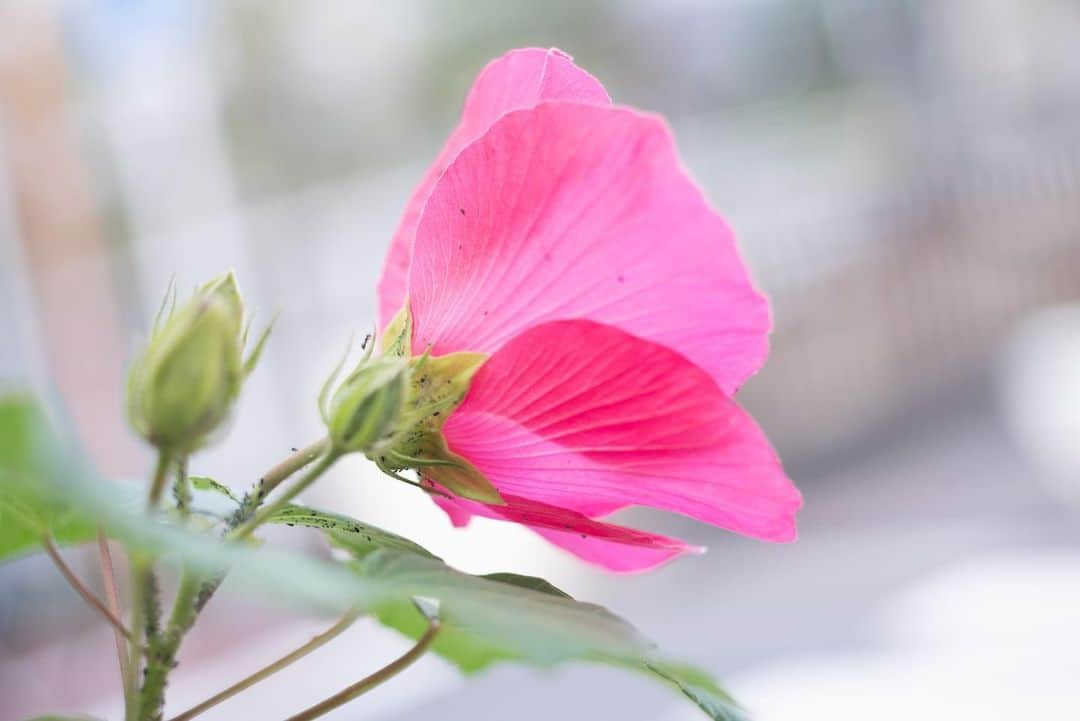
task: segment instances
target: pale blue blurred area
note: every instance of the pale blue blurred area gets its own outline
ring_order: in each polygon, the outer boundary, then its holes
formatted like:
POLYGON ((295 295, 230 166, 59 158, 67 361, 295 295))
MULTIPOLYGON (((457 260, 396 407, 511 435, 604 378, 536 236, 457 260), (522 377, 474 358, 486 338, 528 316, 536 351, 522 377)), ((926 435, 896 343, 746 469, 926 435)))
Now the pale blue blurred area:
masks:
MULTIPOLYGON (((471 79, 487 61, 518 45, 559 46, 602 80, 615 100, 666 115, 688 168, 734 228, 754 276, 775 303, 771 362, 739 395, 769 434, 807 498, 797 545, 768 546, 660 513, 630 512, 626 520, 710 546, 710 553, 641 577, 615 578, 587 569, 520 532, 493 524, 455 532, 425 498, 349 462, 311 495, 311 502, 336 507, 418 537, 464 569, 534 571, 630 617, 666 648, 723 676, 763 721, 919 718, 1070 718, 1080 693, 1062 668, 1077 668, 1080 549, 1080 321, 1080 5, 1070 0, 699 0, 604 2, 183 0, 9 0, 0 11, 0 380, 57 384, 99 465, 130 478, 145 473, 147 455, 126 432, 115 387, 171 276, 185 289, 232 266, 260 319, 283 311, 264 362, 246 390, 229 442, 197 458, 194 467, 242 489, 272 461, 319 433, 313 397, 351 335, 373 327, 375 279, 405 199, 455 121, 471 79)), ((619 672, 580 666, 547 673, 507 666, 468 682, 433 659, 333 719, 692 719, 694 713, 674 695, 619 672)), ((0 569, 0 718, 81 709, 116 718, 110 638, 43 563, 26 560, 0 569)), ((319 630, 323 621, 295 618, 233 596, 219 600, 187 648, 173 691, 176 712, 319 630)), ((210 720, 286 717, 402 650, 394 636, 364 625, 270 684, 205 715, 210 720)), ((292 534, 274 539, 322 552, 314 537, 292 534)), ((72 554, 93 578, 93 558, 72 554)))

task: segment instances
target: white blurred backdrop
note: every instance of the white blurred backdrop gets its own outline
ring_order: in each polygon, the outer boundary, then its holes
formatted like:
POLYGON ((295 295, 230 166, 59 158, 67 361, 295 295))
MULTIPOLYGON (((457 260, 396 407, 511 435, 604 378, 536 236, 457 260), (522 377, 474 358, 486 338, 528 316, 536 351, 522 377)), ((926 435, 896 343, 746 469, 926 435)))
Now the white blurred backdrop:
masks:
MULTIPOLYGON (((686 164, 735 228, 758 283, 773 297, 776 323, 772 361, 740 394, 776 444, 807 499, 798 544, 770 547, 670 516, 631 511, 630 520, 710 546, 711 552, 641 577, 613 578, 585 567, 516 528, 480 520, 467 531, 454 531, 427 498, 351 460, 305 498, 415 537, 467 571, 529 571, 627 615, 667 648, 720 674, 761 721, 1076 718, 1080 592, 1080 59, 1080 5, 1070 0, 711 0, 572 2, 282 0, 4 0, 0 13, 0 380, 34 383, 64 399, 94 460, 108 473, 130 479, 146 475, 149 459, 124 426, 119 399, 125 364, 172 276, 183 289, 232 267, 262 320, 282 311, 263 364, 247 386, 228 444, 196 457, 191 468, 243 489, 272 461, 319 434, 313 396, 349 339, 374 325, 374 280, 406 196, 454 123, 473 75, 490 59, 517 45, 560 46, 605 82, 615 101, 663 112, 675 129, 686 164)), ((39 558, 0 567, 0 717, 83 710, 116 719, 118 695, 108 634, 39 558)), ((549 673, 504 667, 467 682, 437 659, 425 659, 416 670, 335 714, 337 719, 693 719, 682 699, 614 671, 576 667, 549 673)), ((223 593, 183 651, 169 709, 176 712, 232 682, 330 623, 223 593)), ((204 715, 208 721, 283 717, 346 685, 404 648, 401 639, 363 623, 281 677, 204 715)), ((317 538, 295 530, 274 539, 325 553, 317 538)))

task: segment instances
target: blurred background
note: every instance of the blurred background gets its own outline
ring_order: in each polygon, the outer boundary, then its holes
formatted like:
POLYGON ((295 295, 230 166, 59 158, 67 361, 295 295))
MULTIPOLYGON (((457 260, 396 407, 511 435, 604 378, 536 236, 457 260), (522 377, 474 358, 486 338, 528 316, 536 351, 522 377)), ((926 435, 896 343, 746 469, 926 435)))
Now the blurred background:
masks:
MULTIPOLYGON (((670 651, 718 673, 761 721, 1076 718, 1080 699, 1080 277, 1080 3, 1072 0, 707 0, 575 2, 435 1, 3 0, 0 14, 0 378, 32 382, 62 397, 96 463, 115 477, 143 478, 151 460, 124 425, 121 403, 124 369, 171 276, 185 289, 231 267, 263 320, 283 311, 262 366, 247 386, 229 444, 195 458, 192 468, 244 489, 275 459, 318 436, 314 394, 351 335, 373 327, 375 278, 405 198, 453 125, 472 78, 487 61, 518 45, 559 46, 604 82, 615 101, 665 113, 675 130, 685 162, 735 230, 757 281, 773 298, 776 327, 771 361, 740 395, 770 435, 807 498, 797 545, 769 546, 661 513, 630 512, 623 519, 710 546, 710 553, 643 576, 616 579, 585 567, 520 530, 480 519, 467 531, 454 531, 427 498, 354 462, 344 464, 304 500, 337 507, 423 541, 465 571, 531 571, 626 615, 670 651)), ((119 693, 109 633, 40 557, 0 567, 0 718, 79 711, 116 719, 119 693)), ((576 666, 551 672, 502 667, 468 682, 433 657, 333 719, 694 719, 696 711, 666 690, 614 671, 576 666)), ((329 623, 223 593, 184 649, 169 708, 175 714, 301 642, 329 623)), ((205 719, 262 719, 292 714, 362 676, 406 647, 388 631, 364 624, 269 683, 207 713, 205 719)), ((317 538, 296 530, 278 540, 325 553, 317 538)), ((97 578, 94 556, 67 553, 88 578, 97 578)))

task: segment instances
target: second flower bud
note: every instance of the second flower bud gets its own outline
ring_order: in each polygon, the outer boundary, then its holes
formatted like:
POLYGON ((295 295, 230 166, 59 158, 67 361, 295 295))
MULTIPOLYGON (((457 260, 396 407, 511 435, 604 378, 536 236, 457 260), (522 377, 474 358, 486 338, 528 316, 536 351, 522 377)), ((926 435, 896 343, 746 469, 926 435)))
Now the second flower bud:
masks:
POLYGON ((395 435, 401 428, 410 381, 410 370, 408 360, 386 356, 366 359, 339 385, 323 408, 324 419, 327 424, 332 450, 339 453, 369 453, 392 442, 395 435))

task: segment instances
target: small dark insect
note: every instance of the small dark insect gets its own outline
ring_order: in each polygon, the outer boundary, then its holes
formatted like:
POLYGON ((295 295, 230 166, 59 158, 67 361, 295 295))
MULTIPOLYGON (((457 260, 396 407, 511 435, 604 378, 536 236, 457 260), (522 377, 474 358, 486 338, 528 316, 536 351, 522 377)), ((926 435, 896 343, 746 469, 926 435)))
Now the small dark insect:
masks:
POLYGON ((291 447, 290 450, 292 452, 298 452, 298 448, 295 447, 291 447))
POLYGON ((466 213, 466 212, 464 208, 459 208, 459 212, 463 217, 466 213))

